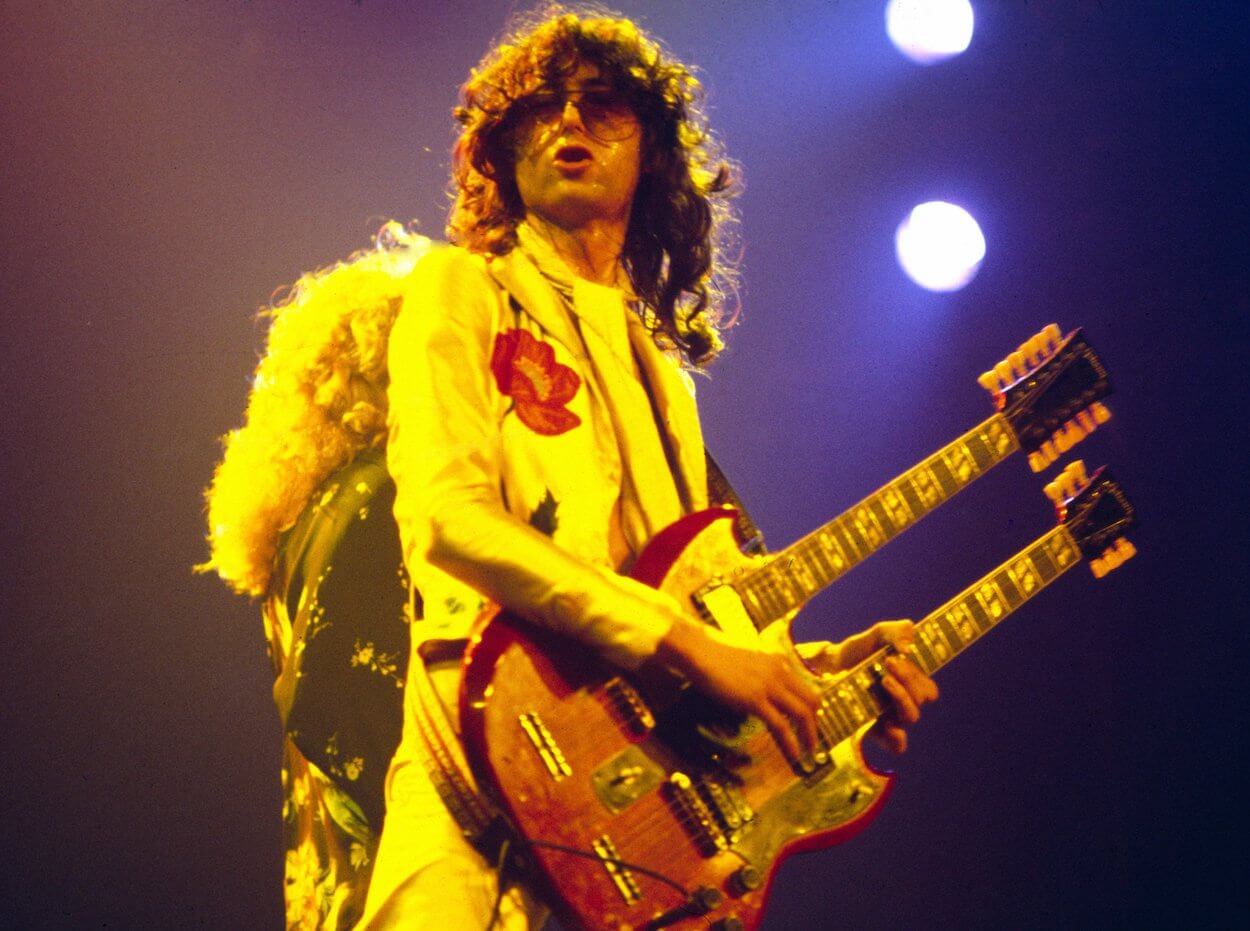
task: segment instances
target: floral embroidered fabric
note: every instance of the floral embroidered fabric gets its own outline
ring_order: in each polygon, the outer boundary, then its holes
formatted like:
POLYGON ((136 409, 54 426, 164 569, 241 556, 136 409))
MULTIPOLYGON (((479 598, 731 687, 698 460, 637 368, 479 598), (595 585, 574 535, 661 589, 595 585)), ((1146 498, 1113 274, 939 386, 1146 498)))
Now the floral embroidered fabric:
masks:
POLYGON ((565 406, 575 395, 580 385, 580 378, 574 370, 556 361, 553 346, 536 339, 529 332, 519 329, 511 329, 497 334, 492 352, 491 369, 500 393, 512 398, 516 415, 525 425, 543 435, 557 435, 579 426, 581 419, 565 406))
POLYGON ((277 682, 274 693, 285 728, 283 773, 286 919, 288 928, 351 928, 362 913, 383 819, 383 780, 401 732, 403 687, 409 651, 409 590, 391 510, 395 490, 377 452, 364 455, 328 480, 282 543, 275 591, 264 607, 277 682))

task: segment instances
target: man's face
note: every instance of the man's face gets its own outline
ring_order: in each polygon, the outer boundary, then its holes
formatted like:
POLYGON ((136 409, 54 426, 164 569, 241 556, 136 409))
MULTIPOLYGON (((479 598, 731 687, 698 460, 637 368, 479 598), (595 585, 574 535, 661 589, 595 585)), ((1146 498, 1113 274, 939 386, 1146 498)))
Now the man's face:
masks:
POLYGON ((598 221, 628 223, 633 197, 639 180, 643 132, 636 115, 625 100, 601 77, 598 67, 584 63, 558 87, 540 92, 513 105, 520 108, 516 147, 515 181, 527 214, 534 214, 567 230, 598 221))

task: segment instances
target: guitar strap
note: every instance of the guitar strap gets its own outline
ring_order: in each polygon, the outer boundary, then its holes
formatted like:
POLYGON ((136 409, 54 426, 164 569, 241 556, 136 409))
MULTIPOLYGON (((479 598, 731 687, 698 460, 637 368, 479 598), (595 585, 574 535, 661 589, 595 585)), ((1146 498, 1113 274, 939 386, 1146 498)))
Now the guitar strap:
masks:
POLYGON ((479 790, 468 766, 461 741, 439 696, 430 673, 430 666, 441 662, 460 661, 468 640, 427 640, 418 649, 419 654, 412 663, 408 678, 418 731, 422 762, 433 785, 467 840, 491 862, 495 859, 500 843, 507 837, 507 831, 499 812, 479 790))
POLYGON ((757 555, 767 552, 763 534, 751 517, 745 506, 710 452, 705 445, 705 454, 709 500, 714 503, 732 508, 736 511, 735 528, 742 551, 750 555, 757 555))

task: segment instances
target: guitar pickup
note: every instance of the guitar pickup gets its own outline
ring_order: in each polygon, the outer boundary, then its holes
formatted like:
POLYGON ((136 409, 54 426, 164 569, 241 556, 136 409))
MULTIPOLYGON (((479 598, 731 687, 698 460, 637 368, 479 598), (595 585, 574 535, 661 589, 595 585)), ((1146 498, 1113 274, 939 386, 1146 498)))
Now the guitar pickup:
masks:
POLYGON ((604 690, 609 699, 616 714, 634 734, 641 736, 655 728, 655 719, 651 711, 635 687, 620 677, 615 677, 605 683, 604 690))
POLYGON ((704 857, 710 857, 728 848, 729 840, 704 799, 688 775, 681 772, 673 772, 665 784, 669 801, 682 825, 704 857))
POLYGON ((616 846, 606 833, 592 841, 592 849, 622 897, 629 906, 641 900, 642 896, 641 888, 630 870, 622 864, 616 846))
POLYGON ((572 774, 572 770, 554 738, 537 713, 528 712, 519 715, 519 722, 526 735, 537 751, 544 765, 552 779, 557 782, 572 774))

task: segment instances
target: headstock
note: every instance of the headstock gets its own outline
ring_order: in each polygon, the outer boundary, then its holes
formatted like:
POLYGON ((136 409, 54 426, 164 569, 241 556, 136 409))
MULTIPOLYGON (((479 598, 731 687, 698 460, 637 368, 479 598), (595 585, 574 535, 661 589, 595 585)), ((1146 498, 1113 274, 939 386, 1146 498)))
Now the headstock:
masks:
POLYGON ((1065 525, 1082 554, 1090 563, 1091 570, 1098 579, 1121 565, 1135 554, 1135 548, 1122 534, 1136 525, 1135 510, 1120 487, 1104 467, 1087 477, 1083 461, 1075 460, 1053 481, 1044 487, 1044 491, 1055 505, 1060 522, 1065 525))
POLYGON ((1079 328, 1064 336, 1057 325, 1051 324, 1035 335, 977 380, 991 394, 997 407, 1005 416, 1027 454, 1030 466, 1036 472, 1041 471, 1103 423, 1110 419, 1111 413, 1101 402, 1112 390, 1105 367, 1079 328))

